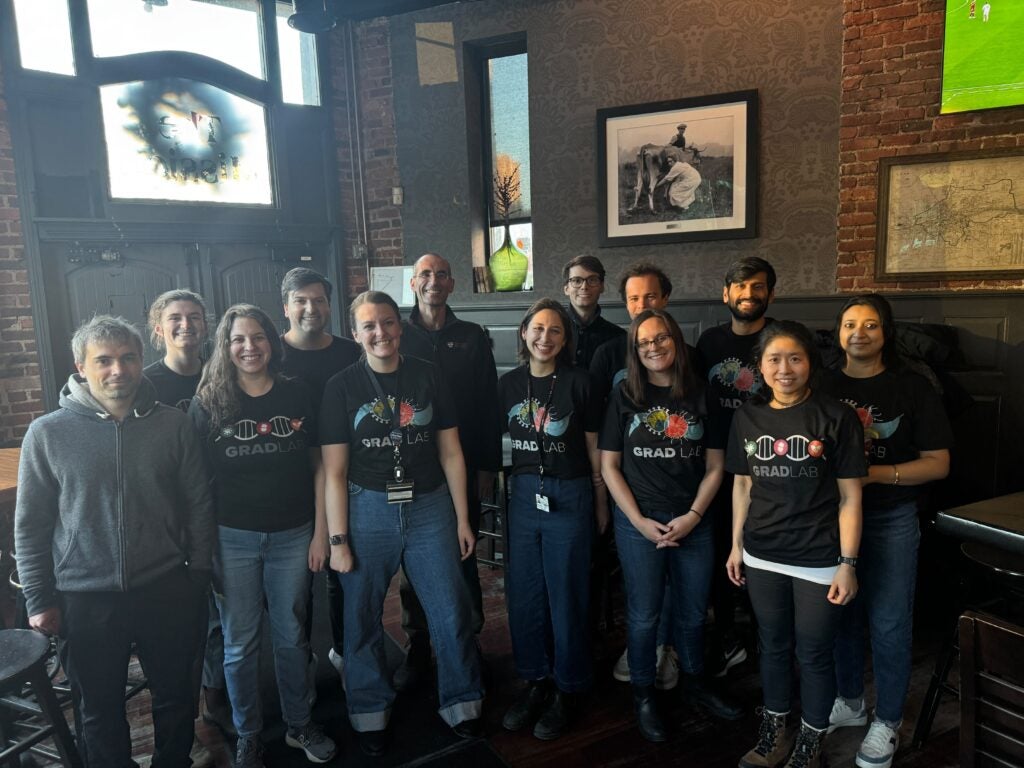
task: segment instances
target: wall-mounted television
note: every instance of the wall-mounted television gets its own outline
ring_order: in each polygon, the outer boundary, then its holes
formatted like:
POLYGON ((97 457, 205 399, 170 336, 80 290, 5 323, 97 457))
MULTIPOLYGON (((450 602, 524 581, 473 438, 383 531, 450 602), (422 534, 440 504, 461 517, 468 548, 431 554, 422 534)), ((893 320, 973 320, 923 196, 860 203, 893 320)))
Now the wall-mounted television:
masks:
POLYGON ((940 112, 944 114, 1019 105, 1024 104, 1024 3, 1019 0, 946 0, 941 102, 940 112))

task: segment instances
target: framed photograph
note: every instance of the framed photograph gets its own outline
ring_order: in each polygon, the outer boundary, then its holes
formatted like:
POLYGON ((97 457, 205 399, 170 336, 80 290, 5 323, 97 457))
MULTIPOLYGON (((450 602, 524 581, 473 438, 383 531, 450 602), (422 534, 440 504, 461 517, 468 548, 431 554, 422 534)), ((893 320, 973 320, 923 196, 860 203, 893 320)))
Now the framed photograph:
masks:
POLYGON ((992 279, 1024 277, 1024 148, 880 158, 879 162, 876 247, 876 277, 880 280, 992 279))
POLYGON ((601 247, 728 239, 749 238, 757 236, 758 98, 756 89, 737 92, 597 110, 598 160, 601 217, 600 243, 601 247))

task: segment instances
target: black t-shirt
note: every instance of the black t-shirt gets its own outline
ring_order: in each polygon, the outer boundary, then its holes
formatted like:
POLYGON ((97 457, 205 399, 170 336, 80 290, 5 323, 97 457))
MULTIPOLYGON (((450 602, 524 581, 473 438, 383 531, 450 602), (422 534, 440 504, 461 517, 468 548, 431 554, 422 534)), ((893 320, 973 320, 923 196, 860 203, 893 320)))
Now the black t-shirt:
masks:
POLYGON ((283 350, 282 371, 285 375, 297 378, 306 383, 315 406, 319 408, 321 400, 326 384, 331 377, 358 361, 361 354, 360 346, 350 339, 332 336, 332 343, 325 348, 317 350, 302 350, 289 345, 282 336, 281 340, 283 350))
POLYGON ((724 449, 724 436, 712 426, 716 420, 709 417, 704 391, 699 392, 695 397, 673 402, 670 396, 671 388, 647 384, 645 391, 646 406, 639 407, 630 401, 620 384, 612 391, 600 436, 599 448, 621 453, 622 472, 641 510, 649 509, 678 516, 687 512, 692 504, 705 473, 705 448, 724 449))
MULTIPOLYGON (((386 485, 394 480, 394 451, 390 436, 392 427, 369 376, 368 364, 362 362, 346 369, 328 381, 320 414, 321 444, 348 444, 350 448, 348 477, 354 483, 374 491, 386 491, 386 485)), ((436 431, 457 427, 457 415, 447 390, 432 364, 411 356, 403 356, 398 372, 388 374, 374 373, 392 410, 396 401, 400 401, 401 446, 401 464, 408 480, 414 480, 416 494, 433 491, 445 482, 436 444, 436 431)))
POLYGON ((313 520, 315 511, 314 476, 309 450, 319 445, 315 413, 306 386, 299 381, 281 378, 276 381, 269 392, 257 398, 241 394, 241 414, 234 423, 223 425, 215 432, 211 432, 210 418, 199 399, 194 400, 188 412, 203 439, 214 482, 218 524, 233 528, 264 532, 272 532, 295 528, 313 520))
POLYGON ((563 479, 571 479, 590 475, 592 471, 586 446, 585 432, 598 433, 601 423, 601 400, 594 396, 589 372, 579 368, 559 366, 555 375, 538 378, 530 376, 528 364, 507 372, 499 381, 499 402, 502 413, 502 427, 511 437, 513 474, 539 474, 542 446, 544 474, 563 479), (537 432, 532 425, 537 416, 543 419, 545 427, 539 445, 537 432), (530 382, 532 406, 528 400, 528 378, 530 382))
POLYGON ((201 378, 201 372, 191 376, 185 376, 177 373, 169 368, 163 361, 159 360, 146 367, 143 372, 153 385, 156 391, 156 398, 159 402, 176 407, 186 413, 197 389, 201 378))
MULTIPOLYGON (((628 341, 627 334, 623 334, 601 345, 594 354, 590 364, 590 369, 596 394, 602 403, 606 401, 612 391, 627 376, 627 351, 628 341)), ((686 348, 688 362, 697 377, 702 379, 704 368, 702 357, 695 348, 687 343, 686 348)))
POLYGON ((786 409, 773 409, 766 403, 751 400, 739 409, 734 417, 727 450, 726 469, 736 475, 750 475, 752 482, 749 507, 743 534, 744 549, 756 557, 779 563, 810 567, 835 566, 839 553, 838 509, 839 497, 837 478, 862 478, 866 473, 862 431, 853 410, 825 394, 815 391, 804 402, 786 409))
POLYGON ((731 421, 733 413, 754 395, 763 389, 763 379, 753 360, 753 351, 760 334, 738 335, 732 331, 730 323, 707 329, 699 338, 697 348, 707 369, 707 379, 712 395, 718 399, 727 429, 731 421))
MULTIPOLYGON (((870 465, 893 465, 918 459, 921 451, 949 449, 953 443, 952 432, 939 396, 926 379, 914 372, 887 370, 869 378, 852 378, 840 371, 829 371, 822 381, 822 389, 853 408, 863 428, 864 447, 870 465)), ((865 509, 886 509, 917 499, 921 486, 903 486, 872 483, 863 488, 863 505, 865 509)))

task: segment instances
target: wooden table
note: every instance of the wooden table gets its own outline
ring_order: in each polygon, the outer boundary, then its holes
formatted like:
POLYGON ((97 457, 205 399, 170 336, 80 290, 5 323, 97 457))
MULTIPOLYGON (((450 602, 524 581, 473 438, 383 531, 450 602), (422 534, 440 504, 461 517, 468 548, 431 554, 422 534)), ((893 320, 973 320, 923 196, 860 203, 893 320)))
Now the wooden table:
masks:
POLYGON ((958 507, 937 513, 936 528, 941 532, 966 541, 976 541, 1024 556, 1024 491, 958 507))

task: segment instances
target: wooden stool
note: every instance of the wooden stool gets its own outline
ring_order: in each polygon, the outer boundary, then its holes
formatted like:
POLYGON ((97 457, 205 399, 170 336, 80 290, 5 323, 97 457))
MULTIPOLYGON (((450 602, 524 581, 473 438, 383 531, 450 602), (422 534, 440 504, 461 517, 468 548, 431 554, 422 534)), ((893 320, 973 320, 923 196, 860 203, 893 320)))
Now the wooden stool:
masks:
POLYGON ((30 749, 43 740, 52 736, 62 764, 72 768, 80 768, 83 764, 46 672, 46 663, 50 653, 50 642, 46 636, 32 630, 10 629, 0 631, 0 690, 6 694, 0 701, 0 706, 25 714, 41 714, 47 722, 48 726, 31 726, 31 734, 0 751, 0 764, 30 749), (38 705, 38 711, 32 702, 16 696, 26 682, 30 685, 38 705))

